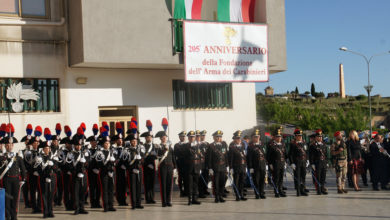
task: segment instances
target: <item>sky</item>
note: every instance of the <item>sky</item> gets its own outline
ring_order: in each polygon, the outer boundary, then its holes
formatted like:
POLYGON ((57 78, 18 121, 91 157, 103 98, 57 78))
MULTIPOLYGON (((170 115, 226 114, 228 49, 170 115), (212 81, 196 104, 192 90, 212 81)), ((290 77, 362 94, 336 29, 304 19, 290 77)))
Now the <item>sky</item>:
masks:
MULTIPOLYGON (((367 65, 363 57, 339 50, 340 47, 344 46, 353 51, 361 53, 369 57, 373 55, 390 51, 390 0, 285 0, 287 52, 287 71, 270 75, 270 81, 266 83, 256 83, 256 91, 264 93, 264 88, 270 85, 277 94, 295 90, 296 85, 301 93, 310 91, 310 87, 313 82, 317 92, 323 91, 325 95, 330 92, 339 92, 338 69, 341 62, 344 66, 346 95, 368 94, 364 88, 368 80, 367 65)), ((372 94, 379 94, 385 97, 390 96, 390 53, 389 55, 374 57, 370 65, 370 79, 373 86, 372 94)))

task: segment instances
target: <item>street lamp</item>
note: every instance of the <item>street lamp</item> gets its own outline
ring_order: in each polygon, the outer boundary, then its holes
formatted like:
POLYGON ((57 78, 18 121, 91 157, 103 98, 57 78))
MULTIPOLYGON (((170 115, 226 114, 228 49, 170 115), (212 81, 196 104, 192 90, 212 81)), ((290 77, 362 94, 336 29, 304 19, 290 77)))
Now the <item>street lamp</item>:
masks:
POLYGON ((383 53, 372 55, 372 56, 368 58, 368 57, 360 53, 353 51, 352 51, 345 47, 340 47, 339 50, 349 52, 360 56, 363 57, 367 64, 368 76, 368 85, 363 87, 366 89, 366 90, 368 94, 369 110, 369 117, 370 133, 370 137, 371 139, 372 132, 372 128, 371 121, 372 113, 371 98, 371 94, 370 96, 373 87, 370 83, 370 64, 373 58, 377 56, 385 55, 390 54, 390 51, 383 53))

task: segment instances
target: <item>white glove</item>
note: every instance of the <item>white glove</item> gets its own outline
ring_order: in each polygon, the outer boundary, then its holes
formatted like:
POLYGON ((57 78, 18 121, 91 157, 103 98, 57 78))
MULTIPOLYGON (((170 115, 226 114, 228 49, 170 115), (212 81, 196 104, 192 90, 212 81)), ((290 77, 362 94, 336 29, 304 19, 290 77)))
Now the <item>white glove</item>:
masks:
POLYGON ((287 169, 287 164, 285 164, 284 167, 284 169, 287 169))
POLYGON ((141 160, 141 157, 138 153, 135 158, 137 160, 141 160))
POLYGON ((126 170, 126 166, 125 165, 121 165, 121 169, 126 170))
POLYGON ((36 171, 34 171, 33 174, 35 176, 39 176, 39 173, 36 171))
POLYGON ((110 159, 111 162, 115 162, 115 157, 111 156, 110 159))
POLYGON ((292 169, 295 170, 296 169, 296 165, 295 164, 291 164, 292 169))
POLYGON ((151 163, 150 165, 149 163, 148 168, 153 169, 154 169, 154 167, 151 163))
POLYGON ((19 183, 19 187, 20 186, 25 184, 25 181, 20 181, 19 183))
POLYGON ((327 168, 329 168, 329 164, 327 164, 327 168))
POLYGON ((177 179, 178 175, 177 169, 174 169, 173 172, 173 177, 176 177, 177 179))
POLYGON ((87 153, 86 151, 84 154, 85 157, 88 157, 89 155, 88 151, 87 153))
POLYGON ((234 170, 232 169, 230 169, 230 174, 233 175, 234 174, 234 170))
POLYGON ((202 174, 202 170, 200 170, 200 174, 202 174))
POLYGON ((96 169, 96 168, 92 170, 95 174, 99 174, 99 169, 96 169))
POLYGON ((273 170, 273 165, 271 165, 273 164, 269 165, 270 170, 273 170))
POLYGON ((133 169, 133 173, 138 174, 139 172, 139 170, 137 169, 133 169))
POLYGON ((112 172, 108 172, 108 175, 111 179, 113 177, 114 173, 112 172))
POLYGON ((253 174, 254 173, 254 169, 252 168, 250 168, 250 173, 253 174))
POLYGON ((306 167, 309 167, 310 164, 308 160, 306 163, 306 167))
POLYGON ((51 166, 55 165, 54 164, 52 161, 48 161, 48 165, 51 166))
POLYGON ((209 169, 209 175, 212 176, 214 175, 214 173, 213 169, 209 169))
POLYGON ((266 166, 266 170, 267 172, 269 168, 267 164, 266 166))
POLYGON ((59 161, 59 159, 56 155, 54 158, 53 156, 53 160, 58 161, 59 161))
POLYGON ((227 172, 229 172, 229 168, 227 166, 226 168, 227 172))
POLYGON ((36 163, 41 163, 42 162, 42 158, 40 157, 36 157, 36 163))
POLYGON ((69 170, 67 173, 68 175, 72 175, 72 174, 69 170))
POLYGON ((315 172, 315 165, 313 165, 315 164, 311 165, 312 168, 315 172))
POLYGON ((81 163, 85 163, 86 162, 85 158, 81 158, 80 161, 81 163))

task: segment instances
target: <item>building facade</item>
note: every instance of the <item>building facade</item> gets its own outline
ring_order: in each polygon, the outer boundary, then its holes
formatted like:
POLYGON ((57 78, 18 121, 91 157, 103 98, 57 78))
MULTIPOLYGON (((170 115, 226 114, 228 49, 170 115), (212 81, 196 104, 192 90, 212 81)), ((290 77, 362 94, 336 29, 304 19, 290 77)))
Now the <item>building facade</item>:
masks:
MULTIPOLYGON (((135 116, 138 120, 140 132, 146 130, 145 121, 149 119, 153 124, 153 131, 162 130, 161 121, 164 116, 169 119, 169 134, 172 141, 177 141, 177 135, 181 130, 206 129, 210 133, 218 129, 224 130, 228 140, 236 129, 250 129, 256 125, 255 83, 228 83, 220 84, 184 83, 183 54, 176 51, 175 28, 172 18, 173 3, 169 0, 162 1, 148 0, 118 0, 114 1, 98 0, 93 1, 81 0, 40 0, 32 4, 27 0, 3 0, 7 3, 0 7, 0 123, 7 123, 10 104, 6 97, 6 88, 12 83, 22 82, 26 88, 31 87, 40 93, 40 99, 36 101, 25 101, 23 113, 9 113, 16 130, 16 137, 25 136, 25 128, 28 123, 48 127, 53 131, 56 123, 71 126, 74 133, 81 122, 87 123, 87 135, 91 134, 92 124, 106 121, 113 125, 119 120, 126 129, 129 125, 131 117, 135 116)), ((256 0, 255 22, 269 24, 269 62, 270 74, 286 70, 286 58, 284 8, 284 0, 256 0)), ((202 20, 216 20, 217 0, 204 1, 202 12, 202 20)))

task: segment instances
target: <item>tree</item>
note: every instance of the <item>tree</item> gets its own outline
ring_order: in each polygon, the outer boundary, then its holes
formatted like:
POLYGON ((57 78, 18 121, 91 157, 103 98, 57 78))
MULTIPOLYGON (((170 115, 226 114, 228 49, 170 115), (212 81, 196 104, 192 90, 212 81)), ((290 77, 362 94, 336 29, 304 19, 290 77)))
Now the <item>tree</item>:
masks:
POLYGON ((315 87, 314 83, 313 82, 311 85, 311 94, 314 98, 316 94, 315 87))
POLYGON ((306 92, 303 94, 308 95, 311 93, 309 91, 304 91, 306 92))
POLYGON ((299 91, 297 86, 295 89, 295 93, 297 97, 299 95, 299 91))

